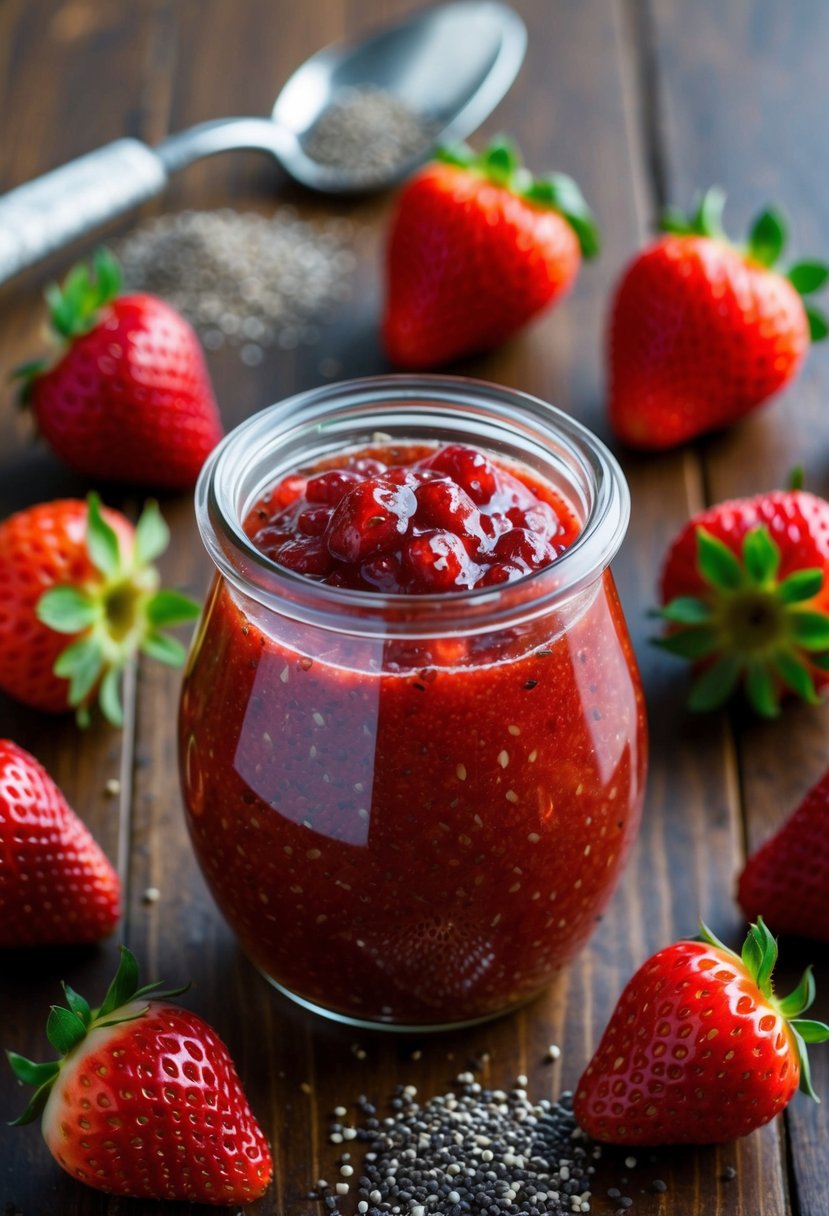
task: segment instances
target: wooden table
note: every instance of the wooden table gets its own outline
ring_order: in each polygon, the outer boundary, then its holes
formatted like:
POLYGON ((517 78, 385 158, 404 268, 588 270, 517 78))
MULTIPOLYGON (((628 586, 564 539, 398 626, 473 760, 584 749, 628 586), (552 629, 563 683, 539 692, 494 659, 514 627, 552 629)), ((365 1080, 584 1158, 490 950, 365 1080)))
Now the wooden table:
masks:
MULTIPOLYGON (((651 951, 694 930, 699 915, 732 944, 743 935, 731 890, 745 851, 777 825, 829 760, 829 708, 788 707, 782 721, 764 725, 734 711, 694 721, 682 707, 688 684, 679 664, 648 646, 648 611, 662 554, 673 534, 701 504, 782 484, 791 465, 804 464, 809 488, 829 493, 829 354, 818 348, 795 386, 765 410, 724 434, 656 459, 621 454, 634 497, 631 530, 615 567, 646 686, 653 738, 649 788, 641 839, 617 895, 587 951, 543 997, 515 1016, 454 1036, 409 1038, 344 1030, 305 1015, 272 992, 237 949, 191 857, 181 810, 174 739, 179 674, 142 664, 129 687, 127 721, 122 733, 98 724, 80 735, 71 721, 46 718, 0 698, 0 730, 39 756, 121 868, 127 907, 120 933, 153 977, 194 979, 186 1001, 214 1024, 232 1050, 252 1103, 275 1148, 276 1182, 251 1213, 311 1214, 308 1186, 334 1166, 325 1126, 332 1107, 365 1091, 383 1100, 398 1081, 441 1093, 470 1058, 489 1053, 484 1077, 501 1086, 526 1072, 532 1095, 547 1095, 576 1082, 624 982, 651 951), (543 1061, 549 1043, 563 1047, 558 1064, 543 1061), (109 779, 120 780, 120 795, 107 796, 109 779)), ((726 219, 736 234, 769 199, 789 210, 798 254, 829 254, 829 209, 825 167, 829 159, 829 7, 817 0, 774 5, 770 0, 561 0, 514 0, 530 31, 529 51, 518 81, 485 130, 515 132, 531 166, 572 172, 599 213, 605 239, 602 259, 584 270, 570 299, 504 349, 456 369, 533 392, 562 406, 606 438, 602 338, 609 294, 621 267, 646 237, 661 203, 688 204, 696 188, 719 182, 730 192, 726 219)), ((299 5, 263 0, 7 0, 0 10, 0 188, 7 189, 121 134, 154 142, 205 117, 268 112, 281 81, 317 46, 418 6, 408 0, 315 0, 299 5)), ((322 382, 322 359, 337 359, 344 377, 384 370, 377 342, 380 242, 391 199, 325 202, 287 186, 276 166, 256 154, 235 154, 193 167, 176 179, 158 210, 225 205, 269 211, 286 197, 309 216, 347 215, 361 227, 354 301, 326 326, 319 346, 269 353, 259 368, 244 367, 232 350, 211 357, 211 369, 227 427, 289 392, 322 382)), ((609 1153, 597 1180, 593 1211, 608 1214, 617 1206, 605 1193, 623 1174, 637 1213, 825 1216, 829 1209, 828 1110, 797 1097, 783 1119, 738 1143, 718 1149, 641 1154, 633 1171, 609 1153)), ((102 992, 117 955, 114 940, 93 950, 0 955, 2 1044, 43 1058, 45 1013, 63 978, 93 998, 102 992)), ((152 1215, 163 1205, 113 1200, 78 1185, 52 1164, 36 1129, 0 1131, 0 1209, 5 1216, 152 1215)), ((0 415, 0 513, 87 488, 33 438, 7 392, 0 415)), ((62 271, 65 258, 19 281, 0 296, 0 375, 39 351, 40 292, 48 273, 62 271)), ((175 539, 163 563, 165 579, 203 594, 209 574, 187 496, 163 502, 175 539)), ((14 1118, 22 1099, 6 1070, 0 1074, 0 1119, 14 1118)), ((814 946, 823 1010, 829 1010, 829 958, 814 946)), ((816 1086, 829 1096, 829 1051, 813 1050, 816 1086)), ((137 499, 109 500, 134 513, 137 499)))

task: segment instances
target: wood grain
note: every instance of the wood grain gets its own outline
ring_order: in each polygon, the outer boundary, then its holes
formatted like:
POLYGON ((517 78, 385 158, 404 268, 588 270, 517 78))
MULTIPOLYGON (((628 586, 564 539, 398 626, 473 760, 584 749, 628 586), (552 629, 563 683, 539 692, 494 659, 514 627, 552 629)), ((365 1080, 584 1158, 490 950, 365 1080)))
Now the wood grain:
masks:
MULTIPOLYGON (((780 8, 766 3, 703 3, 690 8, 672 0, 658 0, 656 29, 666 114, 669 180, 674 202, 686 204, 695 188, 718 182, 728 191, 726 222, 737 237, 764 206, 773 202, 789 216, 792 232, 790 259, 826 255, 829 212, 821 171, 829 151, 829 135, 821 118, 825 80, 823 48, 829 35, 829 11, 808 1, 780 8), (741 68, 737 72, 725 68, 735 57, 741 68)), ((804 466, 807 488, 826 497, 829 486, 825 444, 825 402, 829 381, 829 352, 819 346, 810 351, 804 371, 794 385, 738 427, 701 445, 710 500, 756 493, 785 483, 794 465, 804 466)), ((733 714, 727 723, 735 741, 748 847, 753 848, 781 823, 829 764, 829 705, 815 707, 790 706, 783 720, 765 726, 733 714)), ((829 1189, 829 1159, 813 1147, 827 1142, 829 1130, 825 1108, 798 1097, 785 1116, 794 1171, 793 1202, 802 1216, 826 1212, 829 1189)), ((781 974, 780 984, 795 982, 798 963, 815 962, 818 989, 825 992, 816 1016, 826 1016, 829 966, 825 944, 815 943, 811 950, 804 946, 781 974)), ((829 1091, 829 1062, 825 1052, 813 1051, 814 1082, 819 1092, 829 1091)))
MULTIPOLYGON (((306 1194, 320 1176, 333 1180, 336 1151, 325 1138, 330 1112, 365 1092, 383 1103, 397 1082, 414 1083, 422 1095, 444 1091, 471 1060, 498 1086, 524 1072, 532 1094, 548 1095, 575 1084, 625 981, 648 953, 693 930, 699 914, 733 942, 741 928, 731 889, 745 849, 776 823, 826 763, 826 709, 797 711, 767 728, 727 715, 691 722, 684 709, 685 679, 677 664, 647 645, 657 569, 672 534, 705 499, 758 489, 801 458, 815 490, 826 492, 829 431, 820 417, 827 357, 815 353, 796 391, 730 434, 655 460, 620 453, 634 500, 630 531, 615 569, 645 683, 652 734, 652 763, 642 835, 625 878, 588 950, 544 995, 514 1016, 462 1034, 400 1037, 343 1028, 310 1018, 273 991, 242 956, 210 897, 191 854, 181 811, 175 743, 178 673, 141 665, 123 735, 98 726, 81 737, 70 722, 46 720, 0 697, 0 730, 29 747, 47 764, 112 857, 124 861, 125 915, 122 934, 152 978, 194 979, 185 1001, 211 1022, 230 1046, 254 1108, 275 1148, 276 1182, 250 1215, 305 1216, 317 1209, 306 1194), (123 781, 118 799, 104 794, 112 775, 123 781), (544 1058, 550 1042, 563 1047, 557 1064, 544 1058)), ((514 131, 530 165, 573 173, 598 212, 605 239, 602 258, 584 269, 570 299, 500 351, 455 368, 554 400, 609 440, 604 407, 603 344, 609 297, 620 270, 649 231, 657 204, 668 190, 682 203, 697 185, 720 179, 731 191, 736 224, 772 191, 798 215, 798 247, 819 252, 825 217, 819 176, 826 161, 822 53, 829 44, 829 15, 808 0, 758 16, 747 0, 699 3, 586 0, 552 10, 547 0, 514 0, 531 33, 526 63, 514 87, 480 135, 514 131)), ((110 0, 8 0, 0 9, 0 185, 5 189, 121 133, 156 140, 206 118, 235 113, 267 114, 282 82, 318 46, 419 7, 416 0, 327 0, 285 7, 266 0, 153 0, 127 7, 110 0)), ((227 427, 289 393, 326 380, 387 370, 377 339, 383 234, 391 199, 317 200, 290 184, 267 157, 247 153, 218 157, 183 171, 156 210, 229 205, 268 213, 287 200, 309 218, 340 215, 356 225, 354 298, 324 325, 319 346, 268 352, 259 368, 245 368, 230 349, 209 358, 227 427)), ((642 1216, 777 1216, 826 1212, 825 1110, 797 1102, 783 1121, 723 1149, 639 1154, 635 1169, 608 1151, 599 1166, 594 1212, 611 1213, 607 1188, 620 1185, 642 1216), (656 1177, 669 1184, 665 1196, 651 1190, 656 1177)), ((80 1187, 59 1173, 32 1131, 0 1131, 0 1210, 32 1216, 149 1216, 213 1210, 113 1200, 80 1187)), ((41 1026, 62 977, 95 998, 114 964, 115 943, 95 950, 32 958, 0 954, 0 1026, 4 1042, 34 1056, 44 1051, 41 1026)), ((86 486, 37 445, 7 400, 0 411, 0 514, 57 494, 83 494, 86 486)), ((49 266, 0 296, 0 376, 39 347, 39 290, 49 266)), ((187 496, 162 501, 175 540, 163 563, 165 580, 203 595, 210 575, 187 496)), ((21 1095, 2 1073, 0 1117, 13 1117, 21 1095)), ((815 1052, 818 1073, 829 1093, 829 1074, 815 1052)), ((119 499, 134 514, 139 499, 119 499)))

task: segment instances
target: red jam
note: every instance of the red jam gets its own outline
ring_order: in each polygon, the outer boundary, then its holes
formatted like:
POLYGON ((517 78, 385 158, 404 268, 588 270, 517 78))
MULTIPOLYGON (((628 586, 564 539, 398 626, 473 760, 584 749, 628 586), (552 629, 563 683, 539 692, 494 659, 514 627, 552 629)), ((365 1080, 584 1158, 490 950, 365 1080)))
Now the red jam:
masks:
POLYGON ((251 514, 245 526, 255 545, 274 561, 330 585, 398 594, 440 593, 478 588, 514 580, 551 563, 574 539, 580 528, 571 508, 548 486, 529 484, 504 468, 496 468, 484 453, 457 444, 437 449, 412 447, 384 452, 386 461, 366 452, 353 455, 337 467, 285 479, 251 514))
MULTIPOLYGON (((410 641, 327 630, 269 610, 217 577, 185 677, 180 718, 183 785, 192 840, 210 888, 249 956, 282 989, 316 1007, 360 1021, 436 1025, 472 1021, 510 1008, 535 994, 582 946, 609 898, 638 826, 645 768, 645 718, 635 665, 611 575, 606 571, 572 602, 526 624, 410 641)), ((274 561, 331 586, 411 595, 461 591, 520 578, 550 564, 575 539, 580 525, 573 508, 536 476, 465 447, 367 449, 284 478, 251 512, 244 525, 254 544, 274 561)))

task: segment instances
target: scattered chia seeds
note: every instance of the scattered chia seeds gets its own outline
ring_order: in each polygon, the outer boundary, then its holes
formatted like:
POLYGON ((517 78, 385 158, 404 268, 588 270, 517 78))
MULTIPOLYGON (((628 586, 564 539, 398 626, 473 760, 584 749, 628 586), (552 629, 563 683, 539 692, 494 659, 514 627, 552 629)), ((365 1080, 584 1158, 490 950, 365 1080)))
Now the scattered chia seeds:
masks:
MULTIPOLYGON (((359 1216, 462 1216, 544 1216, 548 1214, 589 1213, 592 1181, 601 1148, 590 1143, 575 1123, 569 1092, 555 1102, 544 1099, 532 1103, 519 1081, 511 1091, 483 1088, 470 1073, 461 1073, 454 1090, 418 1104, 414 1086, 398 1086, 391 1101, 392 1115, 382 1119, 366 1097, 358 1098, 357 1140, 366 1147, 360 1175, 351 1187, 359 1216)), ((330 1142, 341 1144, 346 1126, 340 1120, 331 1125, 330 1142)), ((328 1197, 325 1201, 331 1213, 339 1210, 328 1197)))
POLYGON ((396 94, 375 86, 341 88, 303 138, 303 149, 309 158, 326 167, 346 170, 353 180, 368 185, 391 176, 414 158, 428 154, 438 130, 438 124, 427 116, 414 111, 396 94))
POLYGON ((157 217, 138 227, 114 247, 122 266, 126 289, 158 294, 190 320, 208 351, 230 345, 238 350, 240 359, 250 367, 262 362, 265 349, 274 345, 285 350, 319 341, 319 326, 336 304, 349 298, 356 259, 349 245, 355 231, 351 222, 336 219, 315 223, 300 219, 294 209, 283 206, 270 216, 227 209, 200 212, 188 211, 157 217))

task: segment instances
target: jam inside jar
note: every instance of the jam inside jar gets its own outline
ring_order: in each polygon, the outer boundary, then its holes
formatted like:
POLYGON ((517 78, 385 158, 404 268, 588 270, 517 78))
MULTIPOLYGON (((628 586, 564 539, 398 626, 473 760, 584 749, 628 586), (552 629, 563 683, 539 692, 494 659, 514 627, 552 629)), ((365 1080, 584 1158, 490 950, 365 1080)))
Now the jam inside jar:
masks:
POLYGON ((646 764, 646 727, 638 674, 609 566, 628 525, 628 494, 621 472, 604 445, 576 422, 539 400, 494 385, 452 378, 394 376, 328 386, 280 403, 245 422, 220 445, 203 471, 197 492, 198 526, 218 570, 191 651, 180 707, 180 765, 189 832, 208 885, 245 951, 272 983, 299 1003, 342 1021, 420 1029, 472 1023, 508 1010, 532 997, 583 946, 615 886, 639 823, 646 764))

